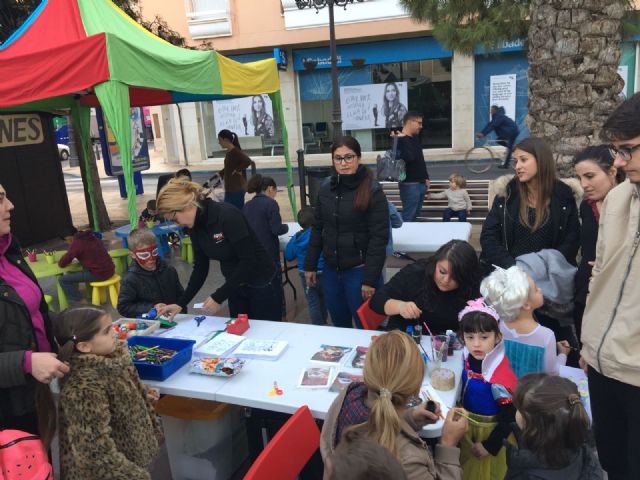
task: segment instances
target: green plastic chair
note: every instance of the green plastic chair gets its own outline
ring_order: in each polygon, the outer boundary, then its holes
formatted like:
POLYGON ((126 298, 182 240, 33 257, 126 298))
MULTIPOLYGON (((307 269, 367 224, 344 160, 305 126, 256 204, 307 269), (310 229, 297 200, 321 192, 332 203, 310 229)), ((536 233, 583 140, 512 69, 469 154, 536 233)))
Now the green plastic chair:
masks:
POLYGON ((125 248, 110 250, 109 254, 112 258, 114 262, 115 268, 115 273, 119 275, 124 274, 127 270, 130 258, 129 254, 129 250, 125 248))

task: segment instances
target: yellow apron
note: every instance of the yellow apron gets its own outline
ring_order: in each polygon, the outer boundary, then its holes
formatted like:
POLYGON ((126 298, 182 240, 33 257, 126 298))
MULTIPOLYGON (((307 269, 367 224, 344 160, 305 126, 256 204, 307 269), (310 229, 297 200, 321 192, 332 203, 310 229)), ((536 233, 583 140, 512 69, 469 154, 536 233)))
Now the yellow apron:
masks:
MULTIPOLYGON (((503 480, 507 472, 506 457, 506 450, 503 446, 496 456, 491 455, 481 458, 476 458, 471 451, 471 447, 474 443, 483 441, 487 439, 497 424, 497 416, 486 416, 468 412, 470 418, 480 423, 476 424, 469 421, 469 429, 462 440, 461 447, 460 461, 463 472, 463 480, 503 480)), ((515 440, 512 434, 507 438, 510 442, 515 444, 515 440)))

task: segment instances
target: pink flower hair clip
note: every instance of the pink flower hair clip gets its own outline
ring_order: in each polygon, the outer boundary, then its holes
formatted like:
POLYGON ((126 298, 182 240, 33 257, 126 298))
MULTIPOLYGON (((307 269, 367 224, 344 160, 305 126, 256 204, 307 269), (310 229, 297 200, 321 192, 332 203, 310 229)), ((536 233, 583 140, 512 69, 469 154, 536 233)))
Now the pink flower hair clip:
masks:
POLYGON ((472 300, 467 301, 467 305, 464 309, 459 312, 458 317, 459 322, 467 313, 476 312, 481 312, 485 313, 489 315, 497 321, 501 320, 496 310, 491 306, 486 304, 484 297, 479 297, 479 298, 472 300))

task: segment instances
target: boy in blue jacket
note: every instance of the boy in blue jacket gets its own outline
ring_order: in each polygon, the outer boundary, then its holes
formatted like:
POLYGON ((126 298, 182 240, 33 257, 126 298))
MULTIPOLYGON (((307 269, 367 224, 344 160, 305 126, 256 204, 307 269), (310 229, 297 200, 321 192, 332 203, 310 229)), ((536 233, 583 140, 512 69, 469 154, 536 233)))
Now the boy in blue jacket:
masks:
POLYGON ((327 325, 327 310, 324 299, 324 295, 322 287, 322 272, 324 264, 323 256, 321 255, 318 261, 316 282, 316 286, 307 286, 304 274, 304 263, 312 226, 314 219, 313 207, 304 207, 298 213, 297 220, 302 229, 293 236, 288 243, 285 250, 285 257, 286 261, 291 261, 297 258, 299 272, 302 284, 308 304, 309 313, 312 324, 317 325, 327 325))

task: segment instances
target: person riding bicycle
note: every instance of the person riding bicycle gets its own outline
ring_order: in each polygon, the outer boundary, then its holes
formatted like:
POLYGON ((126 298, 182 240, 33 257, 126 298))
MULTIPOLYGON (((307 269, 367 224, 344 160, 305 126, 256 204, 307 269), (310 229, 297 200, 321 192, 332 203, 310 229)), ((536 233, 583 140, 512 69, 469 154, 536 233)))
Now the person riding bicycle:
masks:
POLYGON ((507 150, 504 163, 498 167, 505 169, 509 167, 514 144, 516 139, 520 133, 517 124, 505 114, 504 108, 493 104, 490 109, 491 115, 491 121, 486 125, 482 131, 476 134, 477 139, 485 136, 493 130, 495 131, 498 143, 506 147, 507 150))

